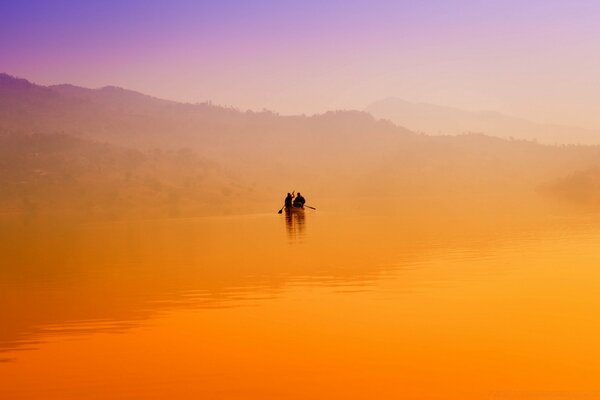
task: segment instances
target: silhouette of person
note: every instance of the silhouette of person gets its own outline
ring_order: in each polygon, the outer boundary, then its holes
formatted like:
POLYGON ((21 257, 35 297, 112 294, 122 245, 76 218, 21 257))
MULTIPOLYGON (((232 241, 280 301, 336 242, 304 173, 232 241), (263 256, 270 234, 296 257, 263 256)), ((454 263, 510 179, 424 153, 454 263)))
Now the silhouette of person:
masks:
POLYGON ((301 194, 300 192, 299 192, 293 201, 293 206, 296 207, 302 208, 303 207, 305 203, 305 199, 301 194))
POLYGON ((284 201, 284 207, 287 209, 291 208, 293 203, 292 204, 294 196, 290 193, 288 192, 286 197, 284 201))

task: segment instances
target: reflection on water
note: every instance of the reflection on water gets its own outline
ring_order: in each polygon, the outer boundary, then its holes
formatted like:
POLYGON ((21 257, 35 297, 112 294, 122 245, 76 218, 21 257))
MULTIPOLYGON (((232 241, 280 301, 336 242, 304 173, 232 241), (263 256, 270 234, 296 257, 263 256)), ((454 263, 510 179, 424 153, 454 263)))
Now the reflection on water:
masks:
POLYGON ((286 209, 285 212, 286 230, 287 228, 288 237, 293 240, 294 239, 298 239, 304 237, 305 223, 305 210, 301 209, 292 209, 290 210, 286 209))
POLYGON ((599 226, 593 219, 550 216, 480 215, 422 212, 363 216, 353 213, 321 213, 143 221, 69 223, 3 222, 0 232, 0 387, 9 399, 150 398, 352 398, 479 399, 516 390, 593 391, 600 371, 600 350, 595 341, 600 332, 598 288, 600 284, 599 226), (302 239, 302 246, 290 246, 290 240, 302 239), (280 228, 284 217, 287 233, 280 228))

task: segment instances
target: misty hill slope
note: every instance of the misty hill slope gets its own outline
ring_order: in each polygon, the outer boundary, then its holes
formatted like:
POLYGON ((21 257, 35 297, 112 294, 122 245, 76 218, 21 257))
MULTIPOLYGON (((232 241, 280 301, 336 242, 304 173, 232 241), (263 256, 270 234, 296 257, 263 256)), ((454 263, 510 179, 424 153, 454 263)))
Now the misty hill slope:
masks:
POLYGON ((118 88, 88 89, 65 85, 44 87, 4 75, 0 80, 0 132, 5 132, 11 151, 2 154, 0 176, 5 181, 5 204, 47 204, 46 199, 74 196, 79 192, 95 193, 87 199, 99 198, 118 207, 144 203, 165 204, 168 198, 181 205, 211 204, 220 211, 238 209, 260 211, 279 203, 282 192, 297 190, 324 198, 342 198, 345 203, 366 196, 386 196, 393 204, 414 197, 446 201, 451 198, 480 198, 484 195, 499 196, 531 194, 541 185, 568 175, 574 171, 593 168, 600 164, 600 146, 548 146, 526 141, 506 140, 479 134, 452 136, 431 136, 418 134, 360 111, 340 111, 311 116, 280 116, 271 112, 246 112, 208 104, 181 104, 118 88), (107 146, 113 156, 105 158, 90 157, 89 147, 101 153, 102 146, 107 146), (160 191, 148 191, 141 182, 159 182, 160 191), (200 164, 181 165, 181 157, 201 160, 200 164), (79 142, 73 151, 71 142, 57 139, 56 133, 79 142), (20 173, 17 164, 30 173, 22 182, 17 179, 20 173), (15 146, 13 141, 24 135, 27 145, 15 146), (137 183, 129 185, 123 176, 137 176, 137 183), (52 142, 52 146, 36 146, 39 140, 52 142), (54 172, 35 175, 37 171, 69 171, 64 174, 54 172), (60 181, 73 182, 72 186, 59 187, 60 181), (210 174, 205 174, 203 165, 211 165, 210 174), (48 183, 53 190, 37 190, 48 183), (94 175, 90 165, 101 171, 94 175), (136 168, 127 166, 129 157, 136 168), (39 159, 48 163, 38 167, 39 159))
POLYGON ((503 138, 534 140, 547 144, 600 144, 600 131, 594 131, 576 127, 555 125, 541 124, 491 111, 481 111, 475 112, 424 103, 414 103, 396 98, 389 98, 369 104, 365 110, 378 118, 382 118, 407 127, 412 130, 434 135, 455 135, 469 133, 480 133, 503 138))
MULTIPOLYGON (((188 147, 215 157, 244 158, 261 152, 273 158, 277 158, 278 151, 302 150, 311 144, 344 146, 348 143, 363 141, 363 151, 368 151, 368 147, 383 147, 364 133, 388 137, 411 134, 411 132, 384 122, 378 122, 366 113, 356 111, 328 113, 311 117, 299 116, 283 117, 271 112, 244 112, 207 103, 199 104, 185 104, 158 99, 135 92, 113 87, 89 89, 68 85, 43 87, 3 75, 0 84, 0 128, 5 130, 31 132, 60 132, 142 149, 188 147), (27 89, 5 90, 5 87, 22 86, 27 83, 27 89)), ((288 153, 280 160, 287 160, 294 155, 288 153)))
POLYGON ((543 185, 542 190, 570 202, 596 209, 600 208, 600 166, 596 166, 591 168, 575 171, 566 176, 558 178, 543 185))
POLYGON ((0 132, 0 210, 23 210, 27 211, 48 210, 58 211, 72 209, 88 213, 111 210, 177 214, 182 207, 199 210, 215 210, 214 204, 235 208, 234 196, 247 195, 248 190, 234 178, 232 174, 209 161, 186 151, 161 151, 145 152, 58 134, 47 135, 37 134, 4 134, 0 132))
POLYGON ((392 144, 413 133, 388 123, 376 120, 366 113, 357 111, 333 112, 310 117, 302 116, 283 117, 271 112, 245 112, 209 104, 184 104, 167 101, 112 87, 94 90, 65 85, 46 87, 28 84, 45 94, 40 96, 32 88, 16 93, 4 90, 4 85, 13 86, 16 79, 5 76, 0 83, 0 129, 13 132, 61 133, 143 150, 188 148, 203 156, 237 170, 246 175, 272 175, 275 181, 286 176, 288 180, 304 179, 321 173, 323 168, 333 169, 328 173, 340 172, 393 153, 392 144))

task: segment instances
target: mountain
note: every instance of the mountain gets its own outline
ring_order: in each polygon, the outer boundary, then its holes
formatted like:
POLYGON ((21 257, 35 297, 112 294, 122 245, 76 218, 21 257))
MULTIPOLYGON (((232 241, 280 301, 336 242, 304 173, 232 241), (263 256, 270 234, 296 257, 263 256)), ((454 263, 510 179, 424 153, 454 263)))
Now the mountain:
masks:
POLYGON ((187 104, 168 101, 120 88, 87 89, 70 85, 42 86, 5 75, 0 75, 0 135, 5 151, 0 154, 0 208, 57 209, 105 208, 120 209, 141 207, 205 213, 258 212, 278 206, 285 191, 297 190, 320 199, 319 205, 365 205, 372 200, 374 209, 385 203, 390 208, 410 209, 429 202, 464 206, 485 199, 486 208, 497 202, 513 201, 522 205, 540 187, 577 171, 596 168, 600 163, 600 146, 550 146, 522 140, 507 140, 480 134, 433 136, 419 134, 361 111, 338 111, 310 116, 281 116, 272 112, 242 111, 209 103, 187 104))
POLYGON ((371 103, 365 110, 378 118, 386 119, 407 127, 412 130, 434 135, 457 135, 467 133, 481 133, 492 136, 539 141, 546 144, 600 144, 600 131, 593 131, 577 127, 536 123, 525 119, 505 115, 491 111, 467 111, 459 109, 424 103, 415 103, 396 98, 390 98, 371 103))
POLYGON ((291 155, 282 153, 286 150, 297 152, 316 140, 325 144, 342 131, 346 141, 365 141, 363 151, 368 151, 368 147, 382 148, 380 144, 364 135, 365 131, 373 131, 374 135, 395 136, 413 134, 407 130, 385 122, 379 122, 366 113, 356 111, 332 112, 311 117, 299 116, 283 117, 271 112, 240 111, 232 108, 216 106, 209 103, 187 104, 163 100, 124 89, 112 87, 89 89, 68 85, 61 85, 46 87, 30 84, 27 89, 17 93, 3 89, 7 82, 10 87, 23 80, 6 78, 6 74, 0 82, 0 129, 30 132, 59 132, 141 149, 165 148, 174 149, 188 147, 216 158, 243 159, 259 152, 269 157, 287 161, 291 155))
POLYGON ((49 95, 42 97, 32 90, 22 90, 17 94, 4 90, 4 85, 13 86, 17 80, 5 77, 0 82, 0 130, 40 133, 61 133, 145 151, 156 149, 173 150, 187 148, 207 158, 236 170, 248 178, 262 174, 274 175, 270 182, 281 181, 285 175, 288 180, 305 181, 319 173, 316 166, 340 172, 392 152, 389 143, 414 134, 407 130, 382 121, 377 121, 367 113, 355 111, 332 112, 315 116, 280 116, 271 112, 244 112, 231 108, 216 106, 209 103, 187 104, 166 101, 119 88, 88 89, 65 85, 46 87, 28 84, 49 95), (300 171, 295 167, 296 163, 305 164, 300 171))

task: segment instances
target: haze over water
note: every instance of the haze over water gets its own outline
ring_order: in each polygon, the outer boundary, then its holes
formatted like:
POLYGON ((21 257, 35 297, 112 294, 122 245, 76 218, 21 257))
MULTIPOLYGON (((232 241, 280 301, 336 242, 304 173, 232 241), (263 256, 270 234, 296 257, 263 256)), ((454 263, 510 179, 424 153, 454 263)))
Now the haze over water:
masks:
POLYGON ((240 216, 118 221, 75 221, 50 224, 34 220, 5 222, 2 241, 0 286, 0 310, 2 314, 0 380, 3 396, 12 399, 162 398, 259 398, 396 398, 439 399, 526 398, 550 392, 593 396, 597 387, 600 325, 597 318, 599 277, 598 219, 587 214, 555 212, 504 215, 447 213, 437 211, 369 210, 339 207, 306 212, 293 220, 273 212, 240 216))

